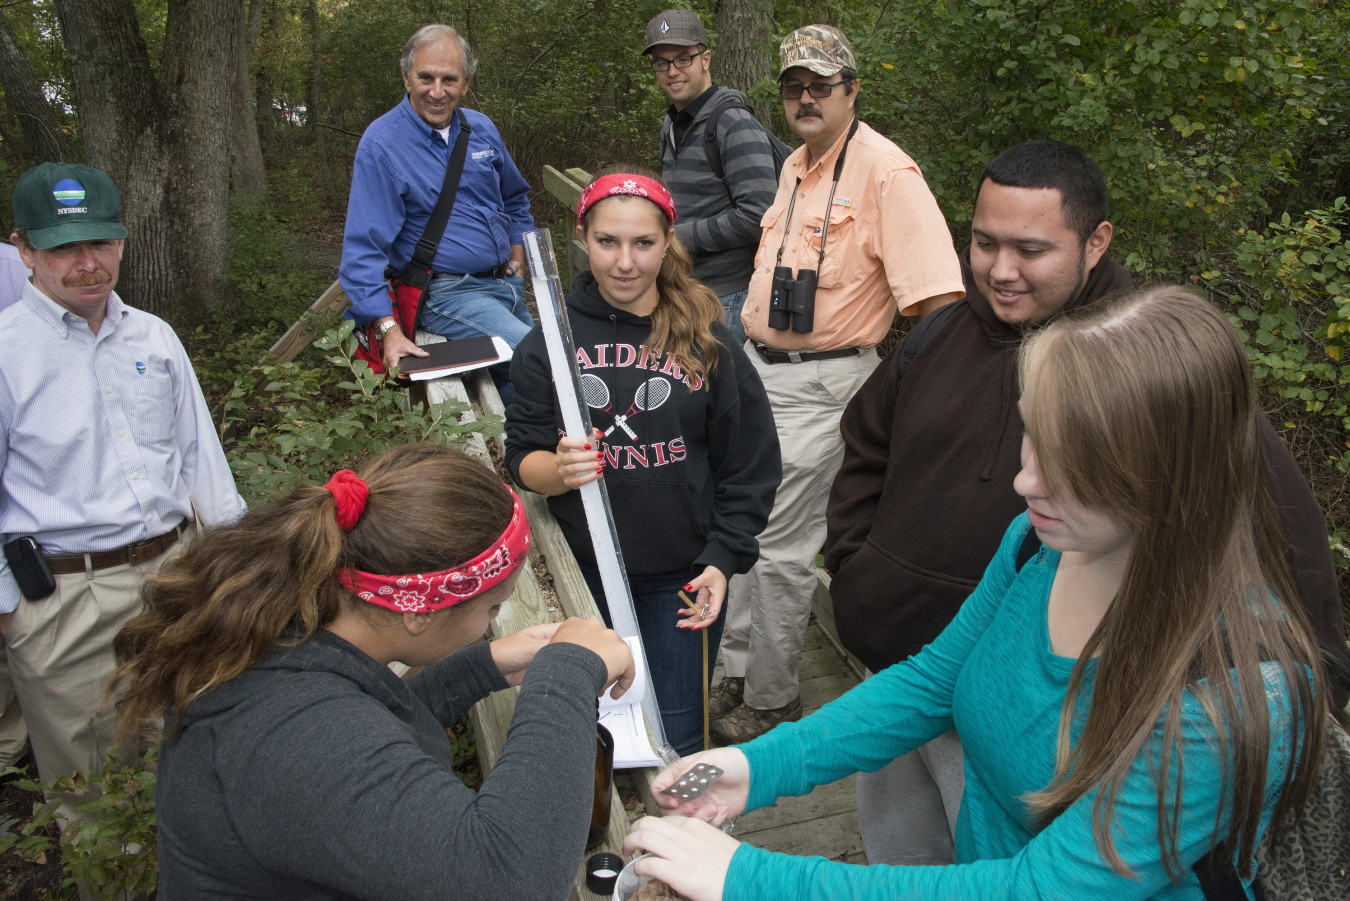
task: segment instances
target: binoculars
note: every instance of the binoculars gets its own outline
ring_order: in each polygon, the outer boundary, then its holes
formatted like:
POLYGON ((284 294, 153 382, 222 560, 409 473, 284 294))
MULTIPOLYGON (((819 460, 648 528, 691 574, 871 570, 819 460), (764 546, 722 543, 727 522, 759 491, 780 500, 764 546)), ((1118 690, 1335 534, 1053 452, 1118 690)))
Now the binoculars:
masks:
POLYGON ((773 272, 768 323, 769 329, 788 330, 799 333, 808 333, 813 330, 815 301, 818 276, 816 270, 800 269, 794 279, 791 267, 777 266, 773 272))

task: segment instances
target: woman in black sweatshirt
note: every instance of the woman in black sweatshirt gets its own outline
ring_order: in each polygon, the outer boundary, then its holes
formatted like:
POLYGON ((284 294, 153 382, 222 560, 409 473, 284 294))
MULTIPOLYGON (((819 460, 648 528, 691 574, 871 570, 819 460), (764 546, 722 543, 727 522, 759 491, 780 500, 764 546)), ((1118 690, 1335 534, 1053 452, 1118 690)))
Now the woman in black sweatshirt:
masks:
POLYGON ((537 326, 518 346, 510 369, 515 399, 507 411, 507 463, 518 484, 547 496, 607 622, 609 617, 580 496, 575 489, 604 475, 664 727, 673 748, 685 755, 702 747, 701 642, 696 631, 709 629, 710 655, 715 655, 722 629, 721 611, 729 577, 750 570, 759 555, 756 537, 765 526, 781 476, 781 460, 771 412, 760 378, 722 323, 722 307, 712 291, 690 277, 691 258, 673 233, 674 206, 657 177, 628 167, 596 178, 581 195, 578 232, 587 246, 592 270, 578 276, 566 301, 582 386, 596 430, 590 442, 564 436, 542 332, 537 326), (696 593, 703 616, 686 609, 676 594, 681 588, 696 593))

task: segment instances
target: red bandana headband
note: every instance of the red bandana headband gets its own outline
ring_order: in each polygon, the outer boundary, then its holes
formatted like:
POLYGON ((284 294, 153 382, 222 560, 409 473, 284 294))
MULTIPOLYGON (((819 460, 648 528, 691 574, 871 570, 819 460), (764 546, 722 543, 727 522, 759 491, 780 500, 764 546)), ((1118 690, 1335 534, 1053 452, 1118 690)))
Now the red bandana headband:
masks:
POLYGON ((583 190, 578 203, 577 214, 579 220, 583 218, 587 210, 598 202, 611 196, 638 196, 649 200, 658 206, 672 225, 676 220, 676 212, 674 202, 669 192, 654 179, 638 175, 621 173, 600 177, 583 190))
MULTIPOLYGON (((509 488, 513 501, 512 517, 502 535, 482 553, 461 565, 437 572, 405 575, 380 575, 349 568, 338 568, 335 574, 341 584, 363 600, 397 612, 424 612, 444 609, 481 594, 504 582, 516 571, 527 556, 530 540, 529 524, 518 496, 509 488)), ((325 487, 334 494, 337 503, 339 526, 350 531, 362 512, 368 490, 366 483, 350 471, 345 470, 338 473, 325 487), (350 512, 355 507, 355 515, 344 521, 344 511, 350 512)))

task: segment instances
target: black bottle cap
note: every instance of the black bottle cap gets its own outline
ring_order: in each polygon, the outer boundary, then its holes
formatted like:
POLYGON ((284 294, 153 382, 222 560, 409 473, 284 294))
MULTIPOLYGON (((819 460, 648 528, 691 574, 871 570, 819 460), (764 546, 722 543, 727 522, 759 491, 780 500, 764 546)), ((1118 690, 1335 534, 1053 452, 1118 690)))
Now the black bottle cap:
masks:
POLYGON ((624 861, 619 855, 608 852, 601 852, 590 857, 586 864, 586 886, 592 892, 599 895, 609 896, 613 894, 617 877, 624 867, 624 861))

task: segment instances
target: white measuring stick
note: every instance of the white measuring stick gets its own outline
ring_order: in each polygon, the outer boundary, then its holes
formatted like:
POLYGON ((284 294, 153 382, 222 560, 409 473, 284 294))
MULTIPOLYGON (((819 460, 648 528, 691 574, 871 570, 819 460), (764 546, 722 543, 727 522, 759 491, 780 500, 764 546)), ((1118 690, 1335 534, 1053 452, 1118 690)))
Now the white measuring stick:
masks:
MULTIPOLYGON (((567 435, 589 441, 593 438, 588 412, 582 402, 570 330, 566 325, 566 312, 549 229, 538 229, 524 233, 523 240, 561 414, 567 435)), ((598 480, 581 486, 580 491, 604 592, 614 629, 622 637, 636 639, 639 649, 643 647, 609 502, 602 482, 598 480)), ((642 700, 642 707, 650 726, 657 738, 658 750, 668 745, 654 691, 650 685, 642 700)))

